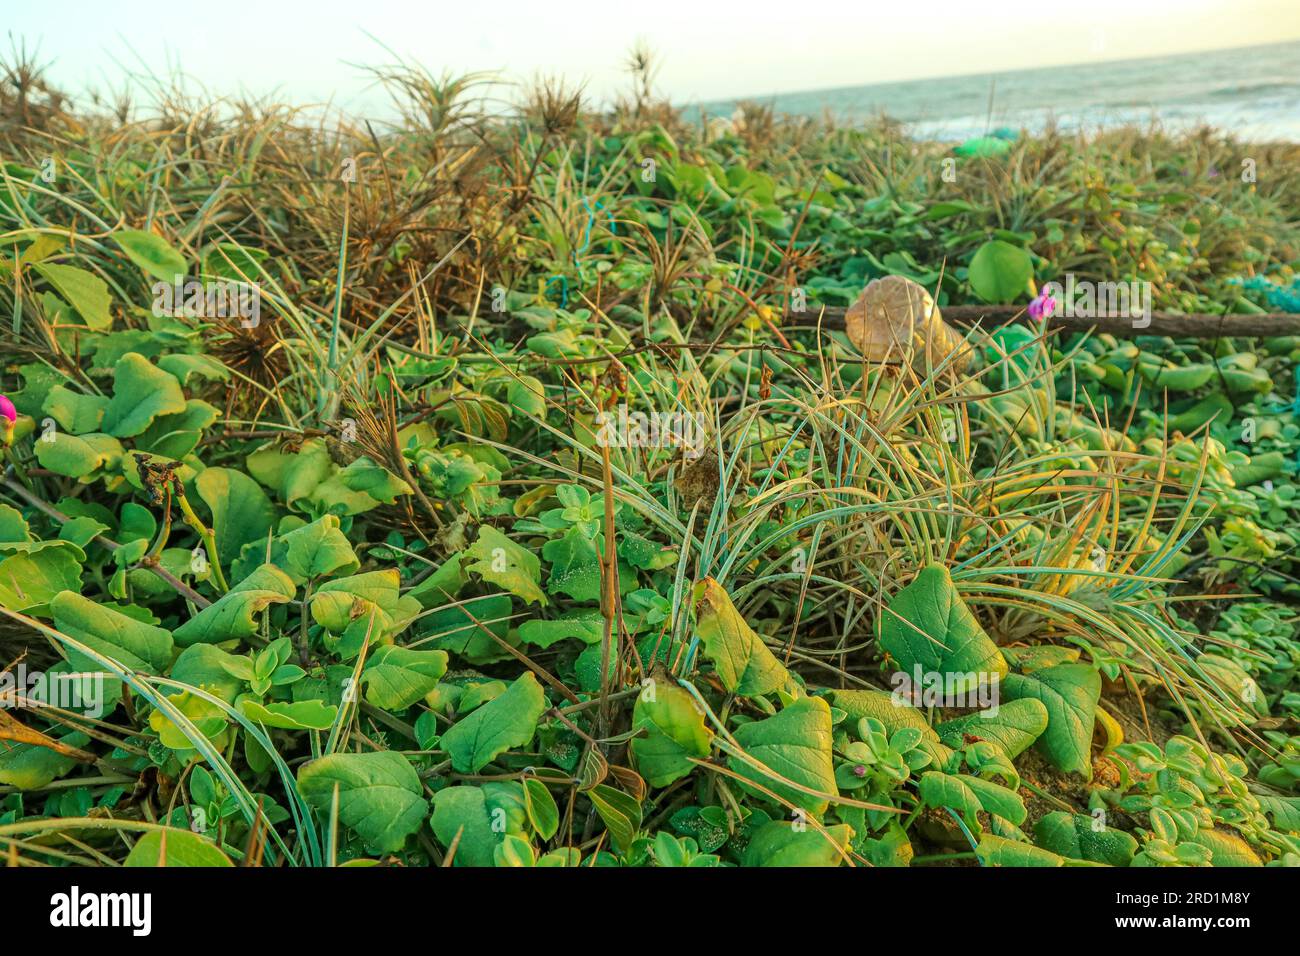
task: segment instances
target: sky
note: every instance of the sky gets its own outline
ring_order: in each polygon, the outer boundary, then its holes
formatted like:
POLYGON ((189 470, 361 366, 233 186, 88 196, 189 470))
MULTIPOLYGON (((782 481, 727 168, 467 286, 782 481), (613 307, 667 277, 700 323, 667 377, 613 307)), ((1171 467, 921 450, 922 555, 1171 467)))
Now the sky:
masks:
POLYGON ((395 55, 427 65, 435 74, 492 71, 508 82, 555 74, 580 83, 598 103, 627 87, 626 54, 641 39, 659 54, 658 90, 681 104, 932 77, 1145 57, 1300 39, 1300 0, 1017 0, 814 3, 700 0, 407 0, 223 0, 217 3, 167 5, 163 15, 156 0, 25 2, 2 0, 5 51, 19 41, 36 50, 56 84, 70 91, 120 89, 125 73, 166 75, 181 70, 212 94, 274 94, 297 103, 331 102, 350 111, 377 108, 384 100, 360 65, 390 63, 395 55))

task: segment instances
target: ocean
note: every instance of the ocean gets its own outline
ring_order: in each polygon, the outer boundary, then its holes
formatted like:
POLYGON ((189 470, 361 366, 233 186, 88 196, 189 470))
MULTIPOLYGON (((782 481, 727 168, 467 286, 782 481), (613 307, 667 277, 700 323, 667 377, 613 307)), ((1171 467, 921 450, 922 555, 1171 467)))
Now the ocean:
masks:
MULTIPOLYGON (((885 114, 908 124, 917 137, 956 141, 982 135, 1002 127, 1039 131, 1052 119, 1060 129, 1086 131, 1124 123, 1157 121, 1173 129, 1208 124, 1246 138, 1300 141, 1300 41, 1152 58, 939 78, 752 97, 784 113, 819 116, 826 112, 847 122, 885 114)), ((710 115, 729 116, 738 100, 701 106, 710 115)))

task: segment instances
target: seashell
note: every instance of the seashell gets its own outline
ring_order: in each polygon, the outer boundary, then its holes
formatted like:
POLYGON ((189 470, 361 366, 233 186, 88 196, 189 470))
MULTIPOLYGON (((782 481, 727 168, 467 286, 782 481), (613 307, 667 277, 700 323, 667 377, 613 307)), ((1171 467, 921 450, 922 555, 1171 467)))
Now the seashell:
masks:
POLYGON ((940 310, 926 289, 914 281, 902 276, 892 275, 872 280, 845 314, 846 331, 850 340, 870 361, 907 360, 917 369, 933 368, 947 360, 949 368, 956 372, 964 371, 971 359, 971 349, 961 334, 943 321, 940 310))

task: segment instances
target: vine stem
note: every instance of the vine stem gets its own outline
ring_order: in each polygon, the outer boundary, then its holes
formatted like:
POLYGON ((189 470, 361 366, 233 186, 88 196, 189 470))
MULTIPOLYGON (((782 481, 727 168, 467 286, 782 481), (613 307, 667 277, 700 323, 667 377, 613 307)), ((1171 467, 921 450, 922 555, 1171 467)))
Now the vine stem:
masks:
POLYGON ((177 478, 173 484, 173 491, 176 499, 181 508, 185 522, 199 535, 210 556, 210 566, 213 572, 213 581, 221 593, 225 594, 229 589, 224 577, 217 551, 214 532, 203 524, 187 500, 181 481, 177 478))
MULTIPOLYGON (((147 563, 142 561, 140 565, 167 583, 181 595, 201 609, 209 606, 212 602, 156 563, 147 563)), ((71 518, 26 489, 10 478, 5 477, 0 484, 11 493, 55 520, 65 524, 71 518)), ((93 540, 110 551, 115 551, 122 547, 119 543, 102 535, 97 535, 93 540)))

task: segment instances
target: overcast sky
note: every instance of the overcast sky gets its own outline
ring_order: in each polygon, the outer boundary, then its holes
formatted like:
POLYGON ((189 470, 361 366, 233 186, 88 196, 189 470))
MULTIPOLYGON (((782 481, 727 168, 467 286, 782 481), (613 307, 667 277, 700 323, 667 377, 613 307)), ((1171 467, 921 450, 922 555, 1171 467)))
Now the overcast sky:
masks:
POLYGON ((179 68, 214 93, 277 93, 296 102, 326 101, 357 110, 380 103, 357 64, 389 61, 383 46, 440 72, 493 71, 515 81, 547 72, 583 82, 597 100, 627 85, 623 64, 633 41, 643 38, 660 56, 659 88, 679 104, 927 77, 1149 56, 1300 39, 1300 0, 1015 0, 829 3, 693 0, 414 0, 404 3, 387 0, 229 0, 161 5, 154 0, 51 0, 21 3, 5 0, 4 21, 10 41, 35 46, 57 82, 69 90, 120 87, 123 71, 167 73, 179 68))

